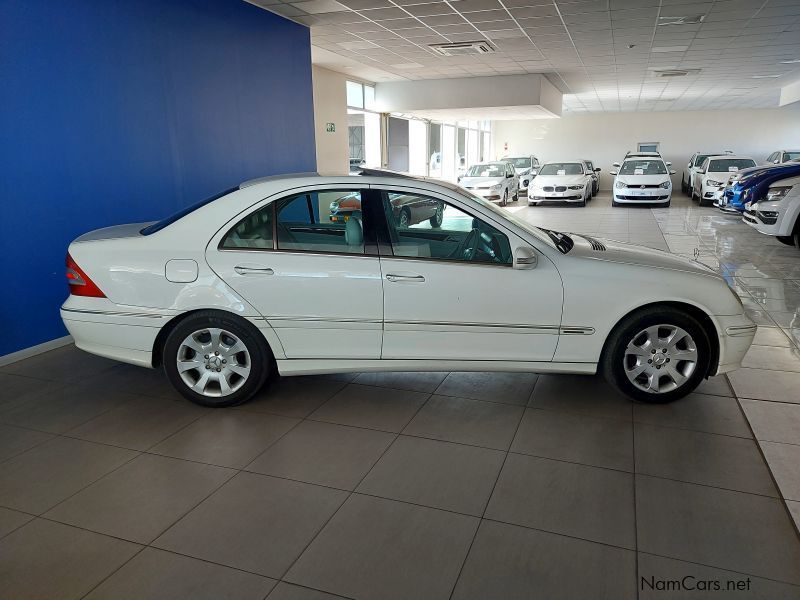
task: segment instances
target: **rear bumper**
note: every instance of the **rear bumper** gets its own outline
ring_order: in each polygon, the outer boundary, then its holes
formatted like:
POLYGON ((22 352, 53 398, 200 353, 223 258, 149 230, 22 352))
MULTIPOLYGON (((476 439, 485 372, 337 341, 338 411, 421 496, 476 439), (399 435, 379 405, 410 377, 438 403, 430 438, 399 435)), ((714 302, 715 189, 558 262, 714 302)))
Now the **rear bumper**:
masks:
POLYGON ((755 336, 757 325, 745 314, 731 316, 715 316, 719 329, 719 345, 720 349, 718 366, 714 375, 725 373, 739 368, 745 355, 749 349, 755 336))

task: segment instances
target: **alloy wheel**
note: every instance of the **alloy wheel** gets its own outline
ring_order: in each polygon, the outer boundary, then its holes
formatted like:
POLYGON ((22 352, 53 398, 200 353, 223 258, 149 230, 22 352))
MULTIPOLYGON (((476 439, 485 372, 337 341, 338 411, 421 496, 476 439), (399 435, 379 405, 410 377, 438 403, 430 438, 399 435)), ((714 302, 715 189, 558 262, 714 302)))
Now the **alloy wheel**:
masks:
POLYGON ((623 358, 623 369, 628 380, 638 389, 653 394, 660 394, 676 390, 687 382, 697 367, 698 355, 697 347, 693 338, 687 331, 678 326, 667 324, 649 326, 635 335, 627 345, 623 358))
POLYGON ((252 363, 249 350, 237 336, 226 330, 218 328, 207 328, 195 331, 184 339, 179 346, 176 359, 178 373, 185 384, 198 394, 211 397, 224 397, 236 392, 245 384, 251 372, 252 363))

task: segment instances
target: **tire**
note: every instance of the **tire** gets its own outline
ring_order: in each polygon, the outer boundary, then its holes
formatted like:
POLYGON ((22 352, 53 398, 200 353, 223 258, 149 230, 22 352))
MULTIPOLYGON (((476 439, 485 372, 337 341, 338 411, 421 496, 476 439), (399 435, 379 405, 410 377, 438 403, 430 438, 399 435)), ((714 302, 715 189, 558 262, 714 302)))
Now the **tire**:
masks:
POLYGON ((789 235, 791 236, 776 236, 777 240, 782 243, 786 245, 793 246, 795 246, 795 236, 789 235))
POLYGON ((594 184, 592 187, 592 198, 596 196, 599 191, 599 184, 595 186, 594 184))
POLYGON ((398 228, 408 228, 410 224, 411 219, 410 212, 407 208, 401 209, 398 219, 398 228))
POLYGON ((799 249, 800 249, 800 222, 797 223, 799 224, 795 226, 796 230, 794 234, 793 234, 795 246, 799 249))
POLYGON ((512 198, 512 201, 516 202, 519 201, 519 190, 517 190, 512 198))
POLYGON ((215 311, 200 311, 180 322, 167 336, 162 353, 164 370, 173 387, 186 398, 199 405, 210 407, 224 407, 237 405, 247 401, 262 388, 273 371, 274 358, 266 342, 256 328, 246 321, 235 316, 215 311), (196 363, 197 367, 179 371, 178 362, 196 363), (240 344, 243 349, 235 353, 226 352, 225 347, 236 349, 240 344), (226 392, 220 383, 224 379, 230 391, 226 392), (201 354, 206 347, 209 354, 201 354), (193 388, 193 383, 204 387, 193 388), (208 381, 202 384, 204 376, 208 381))
POLYGON ((684 195, 688 195, 689 191, 689 187, 688 186, 685 182, 684 178, 682 175, 681 188, 682 192, 684 195))
POLYGON ((616 201, 617 200, 612 200, 612 207, 616 208, 621 207, 621 204, 616 201))
POLYGON ((502 199, 500 205, 504 207, 507 206, 508 202, 508 191, 507 188, 504 192, 503 198, 502 199))
POLYGON ((585 207, 587 203, 587 195, 589 195, 587 189, 587 192, 585 192, 581 201, 578 205, 578 206, 583 207, 585 207))
POLYGON ((682 398, 694 390, 709 373, 711 348, 708 336, 702 325, 691 315, 670 306, 656 306, 637 311, 627 317, 615 327, 606 342, 601 360, 601 369, 607 381, 621 392, 635 400, 647 403, 666 403, 682 398), (669 332, 676 333, 680 336, 675 346, 664 341, 669 332), (694 361, 675 359, 678 352, 693 357, 694 361), (628 346, 637 346, 637 353, 627 353, 628 346), (665 390, 660 392, 651 391, 655 386, 665 390))
POLYGON ((436 209, 435 215, 429 219, 430 224, 432 228, 437 228, 441 227, 443 220, 443 213, 444 207, 441 203, 436 209))
POLYGON ((663 208, 669 208, 671 205, 671 199, 666 202, 666 203, 661 206, 663 208))
POLYGON ((528 201, 528 206, 531 207, 538 206, 539 203, 535 201, 528 201))
POLYGON ((693 187, 690 194, 692 202, 700 202, 700 197, 698 196, 694 193, 694 190, 693 187))

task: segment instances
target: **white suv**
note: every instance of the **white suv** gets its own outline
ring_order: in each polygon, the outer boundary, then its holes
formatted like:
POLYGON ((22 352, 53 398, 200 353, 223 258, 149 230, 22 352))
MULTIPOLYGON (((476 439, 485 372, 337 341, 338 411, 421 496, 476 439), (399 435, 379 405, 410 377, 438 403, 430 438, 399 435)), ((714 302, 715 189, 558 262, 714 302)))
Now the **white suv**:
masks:
POLYGON ((609 172, 615 176, 613 187, 613 193, 612 206, 616 207, 625 204, 639 203, 656 204, 666 207, 670 205, 672 189, 670 175, 676 172, 669 169, 670 163, 663 160, 659 152, 643 152, 633 154, 629 153, 625 158, 622 164, 618 163, 612 164, 619 169, 609 172))
POLYGON ((691 196, 693 201, 698 201, 700 206, 709 206, 719 201, 730 177, 740 170, 756 166, 755 161, 749 157, 727 155, 708 156, 694 176, 691 196))
POLYGON ((743 221, 761 233, 774 236, 783 243, 800 247, 800 175, 775 182, 770 185, 765 198, 756 202, 746 202, 743 221))

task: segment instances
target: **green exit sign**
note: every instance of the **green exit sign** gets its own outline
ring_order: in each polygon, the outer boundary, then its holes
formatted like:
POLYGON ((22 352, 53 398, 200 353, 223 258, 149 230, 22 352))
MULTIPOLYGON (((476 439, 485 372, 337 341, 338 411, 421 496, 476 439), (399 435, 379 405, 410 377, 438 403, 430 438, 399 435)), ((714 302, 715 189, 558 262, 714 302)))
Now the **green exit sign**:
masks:
POLYGON ((329 123, 326 123, 326 132, 332 133, 330 132, 335 132, 335 124, 331 122, 327 122, 329 123))

